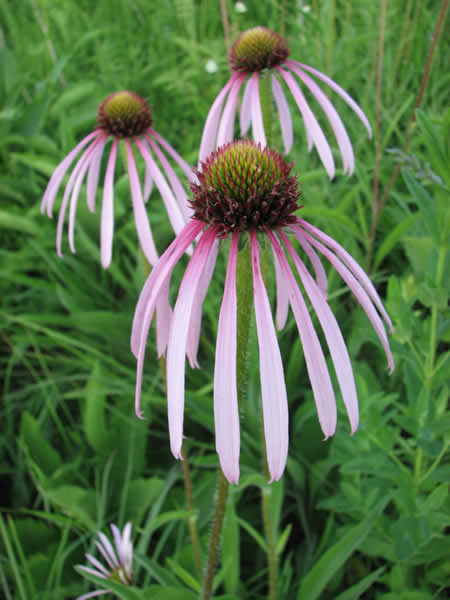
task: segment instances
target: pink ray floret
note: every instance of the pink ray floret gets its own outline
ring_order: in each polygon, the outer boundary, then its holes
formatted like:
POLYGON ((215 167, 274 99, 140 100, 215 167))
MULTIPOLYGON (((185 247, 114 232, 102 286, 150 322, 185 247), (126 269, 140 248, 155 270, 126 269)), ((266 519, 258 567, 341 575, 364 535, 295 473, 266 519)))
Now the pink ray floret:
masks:
POLYGON ((244 89, 239 115, 241 136, 245 135, 251 127, 254 141, 266 146, 266 135, 263 123, 259 87, 261 77, 270 77, 273 99, 277 109, 285 153, 289 153, 293 144, 293 130, 292 117, 282 84, 289 90, 302 116, 309 150, 315 147, 331 180, 335 175, 335 165, 330 145, 302 90, 306 89, 322 109, 334 135, 343 163, 343 172, 352 174, 355 167, 353 148, 347 131, 335 108, 316 80, 325 83, 346 103, 362 122, 371 138, 372 131, 367 117, 355 101, 346 91, 330 78, 312 67, 288 58, 289 50, 285 42, 278 34, 264 27, 256 27, 243 33, 234 44, 229 57, 232 74, 230 79, 221 91, 212 105, 206 120, 202 136, 199 155, 199 164, 205 160, 213 150, 234 139, 234 124, 238 105, 237 101, 240 90, 244 89))
POLYGON ((268 464, 271 480, 278 480, 283 475, 288 453, 289 427, 288 406, 281 354, 278 344, 267 289, 261 273, 260 254, 262 245, 271 247, 274 261, 277 299, 276 320, 279 330, 285 326, 290 305, 297 325, 320 424, 326 439, 335 433, 337 418, 336 397, 324 352, 306 303, 307 298, 321 325, 353 434, 358 427, 359 415, 356 385, 348 350, 340 328, 328 302, 326 273, 321 258, 331 263, 365 311, 385 351, 390 372, 395 367, 384 324, 392 330, 392 324, 372 283, 359 265, 338 242, 294 213, 300 208, 298 181, 290 173, 293 164, 287 164, 281 155, 248 141, 228 143, 209 157, 197 172, 198 182, 191 184, 193 217, 162 256, 144 286, 136 308, 132 329, 131 348, 137 359, 136 412, 141 417, 141 393, 144 358, 149 330, 159 298, 167 292, 173 269, 193 241, 199 239, 187 267, 179 289, 168 337, 167 360, 167 385, 170 444, 175 457, 180 459, 183 436, 186 358, 196 367, 202 306, 214 269, 217 253, 223 240, 231 239, 224 290, 218 325, 214 373, 214 411, 217 451, 223 472, 230 482, 239 483, 240 432, 236 364, 237 342, 237 262, 242 248, 249 244, 251 252, 254 307, 259 350, 262 405, 268 464), (254 179, 252 165, 264 165, 263 176, 254 179))

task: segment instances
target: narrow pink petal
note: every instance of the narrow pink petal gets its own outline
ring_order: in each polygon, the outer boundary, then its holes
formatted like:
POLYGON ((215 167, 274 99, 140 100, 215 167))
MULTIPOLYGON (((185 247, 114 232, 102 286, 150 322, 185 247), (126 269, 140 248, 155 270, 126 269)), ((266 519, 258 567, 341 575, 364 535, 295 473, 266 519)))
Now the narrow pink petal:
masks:
POLYGON ((126 574, 131 582, 132 566, 132 562, 133 548, 131 540, 131 530, 132 526, 131 522, 127 522, 123 530, 122 535, 122 556, 123 564, 126 574))
POLYGON ((144 359, 148 334, 156 304, 163 285, 170 276, 175 265, 186 250, 206 224, 193 219, 176 238, 162 256, 152 271, 141 293, 136 309, 132 326, 131 347, 138 361, 137 366, 135 408, 138 417, 142 418, 140 407, 140 399, 144 359))
POLYGON ((234 136, 234 124, 238 94, 245 76, 246 75, 240 75, 235 81, 231 89, 225 105, 219 125, 216 146, 217 148, 233 140, 234 136))
POLYGON ((282 135, 285 148, 285 153, 289 153, 293 143, 293 126, 289 107, 282 88, 276 77, 272 74, 272 90, 278 110, 282 135))
POLYGON ((303 236, 314 246, 331 262, 358 300, 373 326, 384 348, 388 361, 388 365, 391 372, 394 370, 394 363, 387 338, 386 332, 382 322, 363 286, 360 283, 340 260, 327 248, 311 236, 305 231, 295 226, 293 228, 296 238, 303 236))
POLYGON ((169 337, 171 320, 172 318, 172 311, 169 300, 170 277, 168 277, 162 287, 156 305, 156 323, 157 345, 157 352, 158 358, 162 357, 165 353, 167 346, 169 337))
POLYGON ((275 251, 273 251, 273 256, 275 268, 277 300, 276 321, 278 330, 282 330, 285 326, 288 315, 289 307, 289 299, 287 291, 287 287, 282 274, 280 265, 275 251))
POLYGON ((365 272, 351 255, 335 240, 316 227, 310 224, 306 221, 302 219, 298 219, 298 223, 334 251, 360 282, 374 303, 387 324, 392 334, 394 332, 392 322, 383 306, 378 294, 374 286, 365 272))
POLYGON ((155 265, 158 259, 158 254, 154 243, 152 234, 144 203, 140 184, 132 151, 129 139, 125 140, 126 145, 128 168, 136 228, 140 244, 145 255, 152 266, 155 265))
POLYGON ((98 571, 94 569, 87 567, 83 566, 79 566, 79 569, 85 572, 100 578, 105 579, 106 579, 105 575, 98 571))
POLYGON ((260 359, 260 373, 265 434, 268 466, 272 481, 279 480, 284 470, 287 458, 289 433, 288 422, 288 406, 282 361, 273 323, 269 301, 262 276, 260 266, 259 250, 255 232, 251 231, 251 245, 254 297, 255 311, 260 359))
POLYGON ((186 269, 179 291, 175 306, 172 320, 167 353, 167 388, 169 431, 172 454, 177 458, 181 458, 181 449, 183 433, 184 394, 185 386, 185 357, 188 332, 193 306, 196 301, 198 286, 210 252, 215 239, 215 230, 211 227, 205 231, 197 245, 186 269))
POLYGON ((74 241, 75 217, 77 204, 82 183, 88 168, 90 165, 92 160, 95 155, 98 145, 100 142, 100 137, 91 144, 91 145, 86 152, 85 156, 80 160, 81 164, 72 189, 69 212, 69 221, 68 236, 70 249, 74 254, 75 250, 74 241))
POLYGON ((86 555, 85 553, 86 558, 90 561, 92 565, 102 573, 108 576, 109 572, 96 558, 91 555, 87 553, 86 555))
MULTIPOLYGON (((161 276, 164 278, 170 275, 175 265, 188 247, 197 236, 206 224, 196 220, 191 220, 174 240, 161 257, 149 276, 140 295, 135 311, 132 328, 131 347, 133 353, 137 358, 139 349, 141 334, 148 306, 153 302, 154 296, 154 288, 156 288, 156 280, 161 276)), ((160 286, 156 294, 160 293, 160 286)))
POLYGON ((302 283, 320 322, 330 351, 339 384, 350 421, 352 434, 357 430, 359 420, 358 400, 352 367, 347 347, 335 317, 323 295, 294 249, 291 243, 284 233, 279 232, 301 278, 302 283))
MULTIPOLYGON (((143 196, 144 202, 146 205, 151 194, 153 186, 153 181, 149 169, 147 165, 145 165, 144 183, 144 187, 143 196)), ((143 138, 141 140, 144 145, 148 148, 148 143, 147 139, 143 138)))
POLYGON ((202 161, 203 161, 216 149, 216 143, 217 131, 219 124, 220 116, 224 100, 230 89, 238 77, 235 73, 218 95, 211 107, 207 117, 203 131, 202 136, 199 154, 199 168, 202 161))
POLYGON ((86 161, 88 161, 91 153, 95 147, 95 140, 83 153, 74 168, 69 178, 69 180, 65 189, 58 217, 56 239, 57 255, 62 257, 61 245, 65 214, 71 193, 78 176, 86 161))
POLYGON ((233 233, 228 262, 224 293, 220 312, 217 335, 214 374, 214 415, 216 439, 216 449, 219 456, 222 471, 229 482, 239 484, 239 468, 240 438, 239 415, 236 378, 237 322, 236 270, 239 234, 233 233))
POLYGON ((105 144, 107 138, 105 137, 99 144, 94 156, 91 162, 89 169, 87 180, 87 204, 90 211, 93 212, 95 211, 95 206, 96 194, 98 186, 99 176, 102 156, 105 144))
POLYGON ((303 82, 311 91, 323 109, 330 123, 335 135, 343 159, 344 167, 344 174, 348 169, 350 175, 353 173, 355 164, 352 146, 346 130, 336 110, 330 101, 318 85, 314 82, 312 78, 295 66, 294 61, 286 61, 291 69, 303 82))
POLYGON ((123 564, 122 549, 122 540, 120 531, 116 525, 111 523, 110 527, 113 534, 114 540, 115 545, 120 564, 122 565, 123 564))
POLYGON ((148 132, 151 136, 157 140, 161 146, 165 149, 168 154, 170 154, 184 172, 189 181, 193 181, 194 183, 198 183, 198 179, 194 172, 192 167, 177 153, 171 145, 154 130, 152 129, 148 130, 148 132))
POLYGON ((241 108, 240 113, 240 128, 241 136, 244 136, 247 132, 250 126, 251 122, 251 104, 253 81, 251 77, 247 80, 242 100, 241 108))
POLYGON ((308 130, 312 140, 327 171, 331 180, 334 176, 335 172, 334 160, 328 143, 324 135, 301 90, 291 74, 277 67, 278 71, 283 78, 292 93, 302 115, 306 129, 308 130))
POLYGON ((311 262, 313 266, 315 273, 316 278, 316 282, 323 295, 326 301, 328 297, 328 285, 327 276, 324 268, 321 261, 317 254, 307 240, 302 238, 298 240, 311 262))
POLYGON ((363 111, 351 96, 340 86, 330 78, 319 71, 307 65, 293 61, 302 68, 310 72, 323 81, 344 99, 344 100, 352 109, 360 119, 368 131, 370 137, 372 137, 372 130, 368 119, 363 111))
POLYGON ((288 289, 289 298, 297 325, 304 353, 307 368, 317 409, 319 421, 326 438, 334 434, 336 426, 336 406, 334 394, 330 377, 319 339, 315 330, 309 313, 302 295, 294 276, 279 243, 270 231, 268 233, 274 250, 278 257, 288 289))
POLYGON ((178 204, 170 188, 148 149, 136 136, 134 140, 144 158, 152 178, 160 193, 165 205, 169 219, 174 230, 175 234, 177 234, 182 230, 185 225, 185 220, 178 204))
POLYGON ((110 557, 109 556, 106 552, 103 546, 100 542, 96 541, 95 544, 96 546, 111 569, 112 570, 116 569, 116 565, 112 562, 110 557))
POLYGON ((256 143, 260 143, 263 148, 267 146, 266 136, 265 135, 259 91, 259 84, 258 73, 254 71, 253 77, 253 81, 251 101, 251 113, 253 137, 256 143))
POLYGON ((100 541, 104 548, 106 552, 109 556, 112 562, 116 568, 120 566, 119 563, 118 559, 112 545, 106 535, 99 531, 98 536, 100 540, 100 541))
POLYGON ((108 160, 106 171, 104 184, 102 205, 100 234, 101 260, 103 268, 108 268, 110 264, 112 256, 112 248, 114 224, 113 204, 114 194, 114 175, 116 159, 118 140, 114 139, 108 160))
POLYGON ((147 137, 148 141, 160 162, 166 174, 176 198, 185 220, 191 218, 193 211, 188 202, 188 196, 185 190, 172 167, 158 145, 149 137, 147 137))
POLYGON ((215 240, 210 252, 206 266, 203 272, 198 286, 196 302, 194 304, 189 328, 187 344, 187 357, 192 368, 199 368, 197 357, 200 335, 203 302, 207 292, 215 267, 219 243, 219 239, 215 240))
POLYGON ((89 142, 100 134, 100 130, 96 130, 80 141, 77 145, 61 162, 56 168, 47 186, 42 199, 41 206, 41 212, 44 212, 46 207, 48 216, 52 218, 52 213, 53 203, 63 178, 79 151, 89 142))

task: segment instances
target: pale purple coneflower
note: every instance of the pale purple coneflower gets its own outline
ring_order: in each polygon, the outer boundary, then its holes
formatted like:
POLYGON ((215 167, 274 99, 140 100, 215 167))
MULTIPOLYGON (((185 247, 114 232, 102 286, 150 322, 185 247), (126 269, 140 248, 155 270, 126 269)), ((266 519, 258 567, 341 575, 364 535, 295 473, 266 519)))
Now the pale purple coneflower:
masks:
MULTIPOLYGON (((82 571, 94 575, 102 579, 109 579, 127 586, 132 584, 132 568, 133 548, 131 540, 131 531, 132 525, 128 522, 121 533, 115 524, 111 524, 111 529, 113 534, 115 549, 104 533, 98 532, 99 541, 95 543, 106 564, 103 564, 93 556, 89 554, 85 555, 93 567, 81 566, 77 567, 82 571)), ((107 590, 97 590, 78 597, 77 600, 84 600, 109 593, 112 593, 107 590)))
POLYGON ((343 88, 327 76, 311 66, 289 59, 289 49, 284 39, 276 33, 266 27, 256 27, 241 34, 231 49, 229 60, 232 75, 211 106, 203 131, 199 156, 199 164, 207 158, 212 151, 232 140, 237 103, 240 91, 246 81, 240 109, 240 128, 241 136, 245 135, 252 125, 253 139, 263 146, 267 145, 262 113, 259 85, 260 77, 270 77, 273 97, 277 106, 285 152, 289 153, 293 142, 293 130, 291 114, 282 84, 286 85, 293 97, 303 118, 309 150, 315 146, 330 178, 335 176, 335 168, 334 161, 330 146, 295 77, 308 89, 324 111, 334 133, 343 161, 344 173, 353 174, 355 161, 351 142, 344 125, 334 106, 316 82, 314 77, 324 82, 345 101, 362 121, 371 137, 372 131, 367 117, 358 105, 343 88))
POLYGON ((108 96, 99 109, 97 127, 72 150, 57 167, 48 184, 42 200, 41 211, 52 217, 53 205, 64 176, 79 153, 83 151, 74 168, 65 188, 57 225, 57 238, 56 242, 58 255, 62 256, 61 246, 65 215, 69 205, 68 239, 71 251, 75 253, 74 238, 76 206, 83 180, 87 172, 87 204, 90 211, 95 212, 96 195, 99 183, 102 157, 108 140, 112 141, 106 166, 101 212, 100 240, 102 265, 106 269, 111 263, 114 222, 114 176, 119 145, 123 143, 130 183, 132 202, 138 238, 144 254, 151 265, 156 263, 158 256, 145 206, 154 183, 162 196, 170 222, 176 234, 182 230, 191 213, 187 200, 187 194, 163 151, 170 155, 188 177, 192 177, 192 169, 167 142, 152 128, 151 108, 143 98, 129 91, 121 91, 108 96), (145 162, 144 192, 139 179, 134 152, 142 156, 145 162))
POLYGON ((285 162, 282 155, 249 141, 239 141, 225 145, 207 159, 197 173, 199 182, 191 185, 193 218, 162 256, 145 284, 137 305, 132 329, 131 348, 137 359, 136 412, 141 417, 140 400, 143 364, 148 332, 159 296, 167 290, 173 269, 189 245, 199 235, 199 240, 184 274, 173 313, 167 348, 167 378, 168 412, 171 448, 176 459, 181 457, 185 384, 185 354, 192 366, 196 366, 202 304, 213 273, 220 240, 231 238, 225 286, 217 333, 214 380, 214 405, 216 446, 223 472, 230 482, 238 482, 240 441, 236 378, 236 336, 237 324, 236 267, 239 248, 249 242, 251 249, 254 302, 259 349, 263 415, 268 464, 272 480, 278 480, 284 471, 288 449, 288 407, 283 368, 268 297, 260 266, 260 244, 272 247, 276 277, 277 297, 276 321, 278 329, 284 328, 290 304, 297 324, 320 423, 326 438, 333 434, 336 426, 337 412, 333 388, 323 352, 303 296, 288 260, 289 256, 324 332, 353 433, 358 425, 358 405, 355 383, 348 351, 339 327, 327 301, 327 277, 317 251, 330 262, 356 297, 370 320, 386 353, 390 371, 394 366, 382 317, 392 330, 391 322, 372 283, 359 265, 338 242, 296 215, 300 194, 297 179, 290 174, 292 165, 285 162), (312 265, 316 280, 311 276, 287 233, 298 242, 312 265))

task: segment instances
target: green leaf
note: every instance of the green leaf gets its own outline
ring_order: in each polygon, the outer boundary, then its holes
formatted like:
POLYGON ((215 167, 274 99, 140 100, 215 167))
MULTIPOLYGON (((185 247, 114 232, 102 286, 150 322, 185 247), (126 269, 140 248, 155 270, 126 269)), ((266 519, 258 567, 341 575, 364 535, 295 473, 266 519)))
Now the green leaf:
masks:
POLYGON ((77 486, 65 485, 46 492, 47 497, 51 502, 60 507, 65 514, 79 520, 84 526, 90 529, 95 529, 97 515, 96 514, 96 507, 97 497, 95 491, 91 490, 87 490, 77 486))
POLYGON ((431 197, 419 181, 405 169, 402 169, 402 175, 412 195, 416 201, 424 218, 425 225, 430 235, 437 246, 439 246, 441 236, 435 200, 431 197))
POLYGON ((61 465, 61 458, 57 452, 53 449, 44 437, 42 433, 40 424, 29 412, 25 411, 22 415, 21 427, 20 434, 21 440, 28 454, 29 459, 38 466, 41 471, 47 475, 52 475, 61 465))
POLYGON ((394 523, 391 530, 396 554, 399 560, 407 560, 419 551, 420 547, 426 543, 431 539, 432 532, 428 520, 424 517, 403 517, 394 523))
POLYGON ((187 585, 196 592, 201 592, 201 586, 198 580, 194 578, 191 574, 175 561, 172 559, 168 558, 167 563, 173 572, 178 576, 181 581, 187 585))
POLYGON ((98 360, 94 363, 86 388, 84 406, 82 412, 82 420, 84 432, 88 441, 92 448, 98 452, 102 452, 105 448, 108 437, 105 424, 105 396, 102 378, 102 369, 101 364, 98 360))
POLYGON ((240 581, 240 538, 239 525, 235 509, 235 494, 231 490, 227 504, 224 519, 222 539, 222 554, 225 571, 224 580, 225 588, 227 592, 232 593, 236 592, 240 581))
POLYGON ((243 519, 238 518, 239 523, 249 534, 258 544, 263 550, 264 552, 268 553, 268 548, 266 543, 263 537, 256 530, 256 529, 243 519))
POLYGON ((122 600, 140 600, 144 597, 138 589, 133 587, 128 587, 122 583, 118 583, 110 579, 104 579, 91 574, 79 569, 77 566, 75 570, 87 580, 95 584, 97 589, 107 590, 116 595, 122 600))
POLYGON ((0 228, 3 228, 35 235, 39 234, 39 227, 30 219, 28 217, 0 210, 0 228))
POLYGON ((378 249, 375 258, 375 268, 379 265, 396 244, 411 227, 417 222, 420 217, 420 213, 413 213, 399 223, 386 237, 378 249))
POLYGON ((335 598, 335 600, 359 600, 364 592, 368 590, 371 586, 375 582, 380 579, 381 574, 385 571, 385 567, 382 567, 377 570, 364 578, 359 582, 348 589, 335 598))
POLYGON ((136 521, 140 521, 142 515, 158 497, 164 485, 163 479, 157 478, 158 477, 148 478, 149 479, 138 478, 131 481, 128 488, 125 515, 126 513, 126 520, 136 521))
MULTIPOLYGON (((371 514, 368 518, 344 535, 344 537, 330 548, 315 564, 302 581, 296 600, 316 600, 332 577, 345 563, 351 555, 364 541, 374 526, 376 522, 378 514, 371 514)), ((381 512, 382 508, 387 504, 388 499, 385 499, 379 507, 377 513, 381 512)))
POLYGON ((198 600, 198 595, 184 588, 152 585, 142 591, 139 600, 198 600))

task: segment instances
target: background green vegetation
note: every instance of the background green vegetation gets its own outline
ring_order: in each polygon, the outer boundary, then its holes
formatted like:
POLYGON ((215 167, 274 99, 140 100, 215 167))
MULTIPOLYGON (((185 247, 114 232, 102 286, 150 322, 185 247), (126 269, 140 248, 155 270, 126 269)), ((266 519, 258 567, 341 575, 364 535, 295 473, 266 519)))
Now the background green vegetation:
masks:
MULTIPOLYGON (((192 165, 196 162, 202 127, 209 107, 229 76, 219 3, 211 0, 63 0, 0 0, 0 370, 2 377, 0 464, 2 516, 0 520, 0 587, 6 600, 67 600, 92 588, 72 567, 84 562, 83 552, 94 550, 95 531, 131 520, 136 539, 135 581, 141 592, 122 594, 121 598, 197 599, 199 582, 192 558, 181 466, 170 455, 163 384, 154 352, 149 348, 143 388, 145 423, 134 417, 135 361, 128 347, 133 310, 144 279, 131 210, 128 183, 123 171, 117 174, 113 266, 106 272, 101 268, 98 249, 99 215, 87 212, 82 191, 76 226, 77 255, 55 256, 55 223, 39 213, 41 195, 55 166, 94 125, 98 105, 112 91, 129 88, 151 100, 155 127, 192 165), (211 75, 204 68, 209 58, 217 61, 218 72, 211 75)), ((363 266, 367 263, 397 329, 391 341, 397 368, 389 378, 384 357, 369 323, 333 269, 329 269, 330 302, 349 344, 359 391, 362 423, 353 438, 339 398, 340 416, 336 436, 323 443, 294 320, 279 335, 288 388, 291 438, 287 470, 280 483, 271 486, 274 528, 279 559, 279 599, 336 599, 425 600, 444 597, 450 574, 449 540, 444 537, 450 522, 448 449, 450 421, 447 411, 450 342, 448 233, 449 229, 449 48, 443 35, 438 45, 421 107, 406 155, 398 151, 403 145, 439 11, 438 1, 391 0, 387 5, 379 131, 372 142, 343 102, 332 96, 353 140, 357 165, 355 175, 329 181, 315 153, 308 155, 301 118, 294 106, 295 141, 291 156, 304 190, 304 216, 341 242, 363 266), (381 150, 379 177, 381 198, 398 159, 404 165, 380 218, 372 249, 370 245, 377 139, 381 150)), ((314 2, 309 12, 291 0, 285 3, 285 32, 294 57, 330 75, 355 97, 375 125, 378 48, 382 3, 359 0, 314 2)), ((253 339, 250 350, 251 377, 242 417, 241 486, 232 488, 227 511, 217 592, 230 600, 266 598, 267 565, 260 510, 262 479, 257 350, 253 339)), ((221 256, 205 305, 198 372, 187 369, 185 431, 194 487, 194 501, 202 547, 206 553, 218 465, 214 447, 212 376, 216 325, 223 289, 225 257, 221 256)), ((280 1, 248 2, 248 13, 238 15, 228 3, 232 35, 256 24, 280 30, 280 1)), ((160 252, 173 236, 155 191, 148 205, 160 252)))

